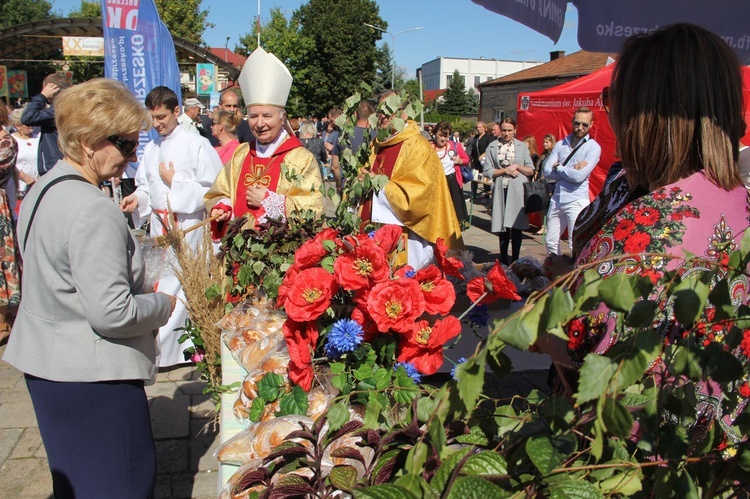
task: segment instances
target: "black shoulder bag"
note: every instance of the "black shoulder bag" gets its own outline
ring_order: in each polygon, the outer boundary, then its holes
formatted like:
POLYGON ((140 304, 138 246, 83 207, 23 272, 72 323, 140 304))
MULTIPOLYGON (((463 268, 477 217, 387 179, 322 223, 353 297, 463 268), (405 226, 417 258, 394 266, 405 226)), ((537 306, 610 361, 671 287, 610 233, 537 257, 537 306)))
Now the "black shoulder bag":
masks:
MULTIPOLYGON (((547 211, 549 207, 551 196, 547 188, 547 184, 546 180, 537 180, 528 182, 524 184, 524 210, 527 214, 536 212, 547 211)), ((572 150, 561 166, 565 166, 578 149, 587 141, 584 139, 572 150)))
POLYGON ((70 174, 68 175, 64 175, 52 180, 46 185, 42 189, 39 196, 36 201, 29 218, 27 225, 23 243, 23 252, 25 249, 33 221, 41 200, 47 191, 54 185, 63 181, 70 180, 76 180, 89 183, 86 179, 79 175, 70 174))

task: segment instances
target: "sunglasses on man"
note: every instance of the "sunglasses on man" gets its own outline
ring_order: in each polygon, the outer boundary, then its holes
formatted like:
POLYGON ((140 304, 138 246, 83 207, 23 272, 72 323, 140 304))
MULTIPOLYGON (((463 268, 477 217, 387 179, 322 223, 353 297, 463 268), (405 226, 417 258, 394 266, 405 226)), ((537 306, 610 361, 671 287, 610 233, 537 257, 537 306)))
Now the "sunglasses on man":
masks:
POLYGON ((139 141, 134 141, 121 137, 117 135, 112 135, 106 138, 118 149, 125 158, 128 158, 135 152, 139 145, 139 141))

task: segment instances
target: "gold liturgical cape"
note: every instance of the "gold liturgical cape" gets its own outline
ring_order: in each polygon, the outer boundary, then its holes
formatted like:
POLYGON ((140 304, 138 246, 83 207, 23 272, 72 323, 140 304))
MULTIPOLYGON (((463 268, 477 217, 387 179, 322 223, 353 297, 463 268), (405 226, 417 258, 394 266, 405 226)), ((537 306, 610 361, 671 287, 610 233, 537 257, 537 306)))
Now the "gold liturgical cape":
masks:
POLYGON ((384 188, 386 197, 397 218, 409 229, 430 243, 435 244, 438 238, 442 238, 450 249, 460 249, 464 247, 459 224, 452 202, 443 167, 432 146, 422 135, 416 123, 410 120, 402 131, 384 141, 375 140, 370 162, 375 167, 382 161, 377 154, 387 147, 403 142, 388 182, 384 188))
MULTIPOLYGON (((293 211, 310 209, 318 216, 322 216, 324 207, 324 200, 320 189, 322 182, 318 165, 313 155, 301 145, 290 149, 283 148, 284 143, 273 156, 282 156, 277 164, 285 164, 288 174, 280 173, 276 185, 270 185, 268 189, 278 194, 286 196, 285 205, 286 216, 289 217, 293 211)), ((208 214, 216 204, 223 199, 229 198, 232 206, 235 206, 238 182, 242 173, 243 163, 250 151, 250 147, 254 147, 256 142, 242 143, 235 151, 231 159, 219 174, 204 198, 208 214)), ((247 226, 253 227, 255 223, 253 215, 247 212, 248 218, 247 226)), ((287 141, 292 140, 291 136, 287 141)))

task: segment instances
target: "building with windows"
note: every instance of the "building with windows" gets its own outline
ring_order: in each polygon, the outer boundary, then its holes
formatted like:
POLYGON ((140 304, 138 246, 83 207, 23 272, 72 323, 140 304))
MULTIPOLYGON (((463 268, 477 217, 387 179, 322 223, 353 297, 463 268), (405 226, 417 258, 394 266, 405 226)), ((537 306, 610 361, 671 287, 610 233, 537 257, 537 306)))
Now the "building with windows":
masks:
POLYGON ((476 88, 479 84, 542 64, 542 62, 532 61, 517 61, 490 59, 483 59, 439 57, 424 64, 416 72, 422 74, 423 85, 424 91, 446 89, 457 69, 464 80, 467 91, 471 89, 478 92, 476 88))
POLYGON ((481 83, 478 88, 480 95, 479 119, 483 121, 493 121, 498 122, 507 117, 517 118, 517 100, 520 92, 526 93, 546 89, 589 74, 594 71, 603 67, 617 56, 616 54, 596 53, 579 51, 567 56, 563 51, 555 51, 550 53, 550 61, 522 71, 481 83))

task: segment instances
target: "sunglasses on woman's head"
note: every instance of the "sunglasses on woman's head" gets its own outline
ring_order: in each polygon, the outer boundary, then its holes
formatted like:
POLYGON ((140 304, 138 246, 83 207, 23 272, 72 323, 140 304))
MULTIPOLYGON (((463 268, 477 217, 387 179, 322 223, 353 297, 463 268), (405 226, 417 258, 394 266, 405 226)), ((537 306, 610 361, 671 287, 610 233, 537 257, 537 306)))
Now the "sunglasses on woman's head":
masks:
POLYGON ((121 137, 117 135, 113 135, 108 137, 107 136, 107 140, 114 144, 114 145, 122 154, 126 158, 130 157, 134 153, 138 147, 139 143, 138 141, 134 141, 121 137))

